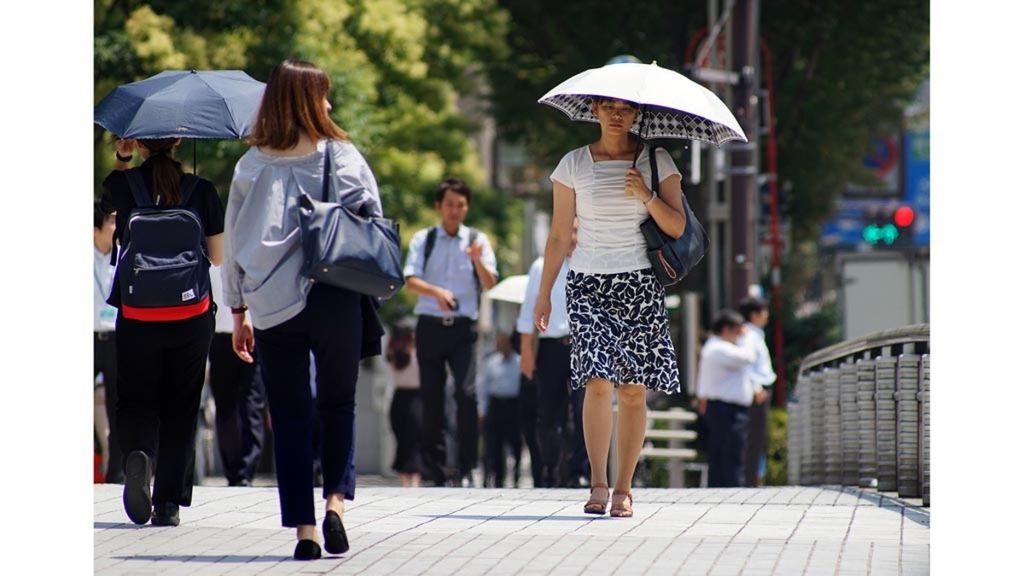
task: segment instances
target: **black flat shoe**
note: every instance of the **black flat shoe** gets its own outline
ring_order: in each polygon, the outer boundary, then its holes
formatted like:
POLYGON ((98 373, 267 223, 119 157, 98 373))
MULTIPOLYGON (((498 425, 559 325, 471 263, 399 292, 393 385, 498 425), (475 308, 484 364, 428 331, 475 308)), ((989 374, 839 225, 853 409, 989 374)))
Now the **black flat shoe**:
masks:
POLYGON ((304 561, 313 560, 321 558, 321 547, 316 541, 303 539, 298 541, 295 548, 293 556, 294 560, 300 560, 304 561))
POLYGON ((324 540, 324 549, 331 554, 343 554, 349 550, 349 545, 346 533, 339 515, 333 511, 328 511, 325 517, 322 525, 324 540))
POLYGON ((123 504, 126 512, 133 523, 140 525, 146 524, 150 519, 152 512, 152 504, 150 488, 150 482, 152 474, 152 468, 149 458, 144 452, 136 450, 128 454, 125 464, 125 480, 123 492, 123 504))
POLYGON ((179 505, 175 503, 161 503, 154 506, 151 524, 157 526, 178 526, 180 522, 179 511, 179 505))

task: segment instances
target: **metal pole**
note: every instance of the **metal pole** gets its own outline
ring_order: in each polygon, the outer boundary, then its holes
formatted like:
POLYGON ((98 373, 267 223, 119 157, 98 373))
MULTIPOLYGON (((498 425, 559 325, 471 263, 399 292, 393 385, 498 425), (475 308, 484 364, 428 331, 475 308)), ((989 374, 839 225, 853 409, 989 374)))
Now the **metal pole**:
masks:
POLYGON ((737 119, 750 141, 745 144, 731 145, 731 187, 730 218, 731 222, 730 295, 730 304, 734 305, 748 294, 749 287, 755 282, 755 270, 754 233, 755 229, 753 201, 756 196, 758 161, 758 145, 757 106, 755 93, 757 73, 759 0, 737 0, 732 19, 733 55, 736 70, 740 72, 740 82, 733 87, 733 105, 737 119))

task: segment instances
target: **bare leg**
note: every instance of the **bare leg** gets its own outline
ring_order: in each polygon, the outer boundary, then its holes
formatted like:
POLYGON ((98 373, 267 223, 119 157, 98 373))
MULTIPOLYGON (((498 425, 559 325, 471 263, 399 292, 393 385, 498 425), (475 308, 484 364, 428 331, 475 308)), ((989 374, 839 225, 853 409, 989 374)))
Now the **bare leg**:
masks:
POLYGON ((418 473, 414 473, 409 475, 410 480, 409 487, 420 487, 421 475, 418 473))
POLYGON ((102 461, 102 469, 106 474, 110 455, 108 433, 108 422, 105 403, 105 388, 101 386, 94 388, 94 427, 100 446, 102 461))
POLYGON ((296 527, 297 540, 312 540, 319 543, 318 533, 315 525, 300 525, 296 527))
POLYGON ((328 494, 326 505, 326 510, 336 512, 340 517, 343 516, 345 506, 344 501, 343 494, 338 493, 328 494))
POLYGON ((644 441, 647 415, 646 404, 646 386, 630 384, 618 386, 619 412, 617 422, 617 468, 614 492, 624 494, 630 491, 633 476, 644 441))
POLYGON ((586 385, 583 410, 583 418, 584 438, 591 469, 591 486, 608 486, 607 469, 607 464, 612 432, 612 409, 611 405, 613 384, 603 379, 591 379, 586 385))

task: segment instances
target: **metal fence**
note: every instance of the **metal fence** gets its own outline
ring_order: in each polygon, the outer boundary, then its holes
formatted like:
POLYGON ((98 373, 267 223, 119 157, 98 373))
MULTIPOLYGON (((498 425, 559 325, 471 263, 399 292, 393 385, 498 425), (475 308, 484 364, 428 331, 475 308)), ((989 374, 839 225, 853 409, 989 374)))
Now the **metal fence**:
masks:
POLYGON ((930 506, 930 376, 929 325, 921 324, 880 332, 825 348, 808 356, 801 365, 794 395, 788 406, 788 475, 790 483, 801 485, 832 484, 875 488, 882 492, 896 492, 902 498, 921 498, 925 506, 930 506))

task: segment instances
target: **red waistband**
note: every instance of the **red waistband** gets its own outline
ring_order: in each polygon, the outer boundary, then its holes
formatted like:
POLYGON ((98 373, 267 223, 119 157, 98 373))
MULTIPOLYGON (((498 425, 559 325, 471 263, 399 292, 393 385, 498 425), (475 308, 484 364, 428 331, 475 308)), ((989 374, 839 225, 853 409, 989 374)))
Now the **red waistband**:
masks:
POLYGON ((142 321, 174 321, 188 319, 202 314, 209 310, 211 299, 207 296, 200 301, 190 305, 167 307, 134 307, 122 304, 121 311, 124 318, 142 321))

